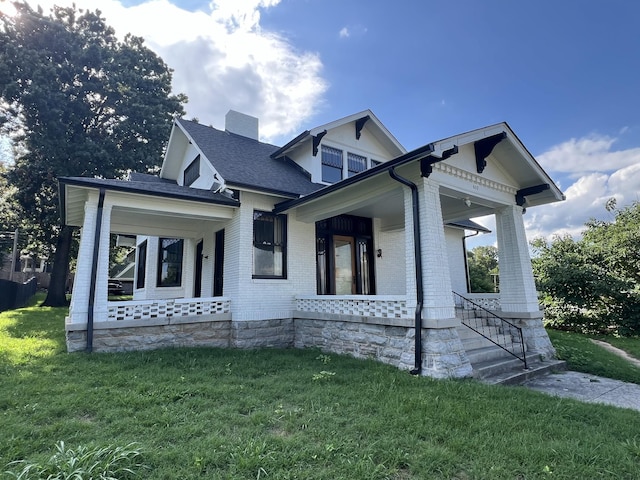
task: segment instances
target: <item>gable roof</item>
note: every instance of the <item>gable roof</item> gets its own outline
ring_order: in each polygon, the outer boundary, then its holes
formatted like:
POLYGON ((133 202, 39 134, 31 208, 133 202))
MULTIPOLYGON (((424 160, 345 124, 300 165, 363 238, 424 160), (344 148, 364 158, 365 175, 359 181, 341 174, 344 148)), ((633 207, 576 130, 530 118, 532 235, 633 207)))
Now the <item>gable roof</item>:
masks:
POLYGON ((312 183, 308 173, 291 161, 285 158, 275 159, 271 156, 273 152, 278 151, 278 147, 246 137, 199 124, 199 123, 182 119, 177 119, 176 124, 222 177, 228 187, 242 187, 294 197, 305 195, 317 190, 324 185, 312 183))
POLYGON ((525 187, 531 186, 546 185, 547 189, 531 193, 531 200, 527 198, 528 205, 532 206, 564 200, 565 196, 526 148, 505 121, 497 124, 478 129, 436 141, 415 149, 354 176, 347 178, 300 198, 284 201, 275 205, 274 212, 281 213, 291 209, 317 200, 353 185, 361 183, 370 178, 386 173, 392 168, 429 157, 435 158, 436 163, 445 151, 455 147, 473 143, 480 140, 500 134, 504 134, 506 142, 502 142, 502 151, 493 154, 510 172, 525 187), (510 162, 512 155, 516 155, 523 161, 519 162, 510 162))
POLYGON ((361 121, 360 129, 365 126, 374 130, 376 136, 390 152, 394 152, 395 156, 405 154, 406 150, 374 114, 370 109, 362 111, 303 132, 285 145, 271 154, 272 158, 278 158, 284 156, 289 152, 303 143, 309 141, 314 137, 322 133, 349 123, 361 121))

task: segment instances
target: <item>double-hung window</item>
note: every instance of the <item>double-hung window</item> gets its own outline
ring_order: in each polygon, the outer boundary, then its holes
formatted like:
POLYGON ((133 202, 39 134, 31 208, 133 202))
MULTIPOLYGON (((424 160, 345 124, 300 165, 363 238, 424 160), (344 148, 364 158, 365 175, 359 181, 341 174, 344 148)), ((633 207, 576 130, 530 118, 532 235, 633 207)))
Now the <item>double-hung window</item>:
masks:
POLYGON ((322 181, 328 183, 334 183, 340 181, 343 177, 343 154, 342 150, 323 145, 322 146, 322 181))
POLYGON ((169 238, 159 238, 157 284, 158 287, 172 287, 181 286, 182 272, 183 248, 183 239, 169 238))
POLYGON ((275 215, 273 213, 255 210, 253 216, 253 278, 286 278, 286 245, 287 219, 286 215, 275 215))
POLYGON ((347 159, 348 157, 348 176, 350 177, 355 175, 367 169, 367 158, 363 156, 348 152, 347 159))

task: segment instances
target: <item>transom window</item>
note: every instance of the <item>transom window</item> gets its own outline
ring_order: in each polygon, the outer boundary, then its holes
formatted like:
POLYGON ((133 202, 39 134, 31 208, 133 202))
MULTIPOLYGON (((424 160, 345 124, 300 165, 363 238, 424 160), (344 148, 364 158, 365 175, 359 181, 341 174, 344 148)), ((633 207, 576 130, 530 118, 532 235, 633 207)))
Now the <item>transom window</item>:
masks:
POLYGON ((255 210, 253 217, 254 238, 253 241, 253 259, 254 263, 253 272, 253 278, 278 278, 282 279, 286 278, 286 241, 287 219, 286 215, 275 215, 273 213, 255 210))

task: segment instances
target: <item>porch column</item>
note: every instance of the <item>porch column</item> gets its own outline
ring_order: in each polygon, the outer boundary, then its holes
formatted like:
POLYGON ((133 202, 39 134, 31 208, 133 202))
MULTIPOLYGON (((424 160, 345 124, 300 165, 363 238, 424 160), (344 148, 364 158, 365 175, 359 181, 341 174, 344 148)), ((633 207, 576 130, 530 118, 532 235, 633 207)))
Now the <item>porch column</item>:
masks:
POLYGON ((420 207, 421 258, 424 295, 424 302, 422 314, 423 324, 422 346, 423 350, 423 374, 436 378, 455 378, 472 376, 472 368, 458 334, 457 327, 461 322, 456 316, 450 276, 449 262, 446 243, 439 189, 439 184, 428 178, 421 178, 418 187, 420 207))
POLYGON ((100 235, 96 276, 96 283, 94 303, 94 322, 106 321, 108 313, 108 289, 109 265, 111 214, 113 205, 106 201, 103 206, 101 230, 100 235))
POLYGON ((90 284, 92 273, 92 258, 94 241, 94 237, 93 233, 95 229, 98 205, 98 193, 90 195, 84 206, 84 218, 81 233, 77 260, 76 271, 74 277, 71 301, 68 320, 71 323, 86 323, 87 319, 90 284))
POLYGON ((496 230, 499 254, 500 292, 501 316, 514 321, 523 329, 524 340, 529 350, 535 351, 545 356, 555 356, 555 351, 543 326, 543 312, 540 311, 529 251, 529 247, 525 232, 522 207, 515 205, 509 205, 496 210, 496 230))

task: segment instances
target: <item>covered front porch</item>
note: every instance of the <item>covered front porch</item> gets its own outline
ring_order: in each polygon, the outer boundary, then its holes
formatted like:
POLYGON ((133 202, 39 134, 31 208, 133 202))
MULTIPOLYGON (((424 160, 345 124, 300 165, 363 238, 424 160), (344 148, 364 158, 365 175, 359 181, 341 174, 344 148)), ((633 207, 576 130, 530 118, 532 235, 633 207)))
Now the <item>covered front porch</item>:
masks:
POLYGON ((229 298, 214 295, 213 275, 202 275, 203 271, 215 271, 216 254, 216 233, 228 224, 238 206, 238 201, 207 191, 196 191, 190 196, 183 194, 184 190, 158 182, 139 182, 92 179, 63 179, 66 204, 66 220, 68 224, 81 226, 81 239, 69 313, 65 324, 68 351, 91 350, 130 350, 181 345, 228 345, 231 315, 229 298), (135 277, 133 301, 111 301, 108 295, 108 286, 111 240, 113 234, 137 238, 135 277), (179 259, 171 258, 176 252, 162 252, 162 239, 177 239, 180 243, 179 259), (172 268, 171 260, 179 260, 180 267, 171 284, 165 287, 167 271, 172 268))

